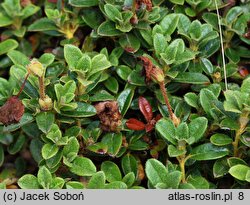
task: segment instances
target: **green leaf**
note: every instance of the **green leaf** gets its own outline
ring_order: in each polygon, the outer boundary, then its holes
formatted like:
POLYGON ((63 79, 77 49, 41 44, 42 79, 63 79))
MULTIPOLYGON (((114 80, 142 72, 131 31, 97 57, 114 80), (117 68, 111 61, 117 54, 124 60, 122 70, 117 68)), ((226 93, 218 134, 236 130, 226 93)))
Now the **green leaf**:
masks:
POLYGON ((109 183, 110 182, 121 181, 122 180, 122 176, 119 168, 116 164, 110 161, 106 161, 101 164, 101 171, 102 171, 105 173, 106 179, 109 183))
POLYGON ((130 172, 124 176, 122 180, 127 186, 128 187, 134 186, 133 185, 135 181, 135 176, 133 172, 130 172))
MULTIPOLYGON (((7 39, 7 40, 0 42, 0 55, 2 55, 8 52, 9 51, 14 49, 18 47, 18 42, 15 40, 11 39, 7 39)), ((1 23, 1 19, 0 21, 1 23)))
POLYGON ((48 159, 56 155, 59 150, 60 149, 56 146, 58 145, 52 144, 46 143, 48 144, 45 144, 42 148, 42 155, 44 159, 48 159))
POLYGON ((107 57, 103 54, 99 54, 95 56, 92 59, 92 64, 91 68, 92 67, 90 72, 88 73, 88 77, 100 71, 102 71, 110 67, 111 67, 111 63, 108 61, 107 57))
POLYGON ((68 64, 70 69, 72 69, 76 68, 76 66, 79 61, 83 56, 82 52, 81 51, 78 47, 75 46, 70 44, 66 44, 64 47, 64 55, 65 59, 68 64))
POLYGON ((30 63, 30 61, 27 56, 26 56, 22 53, 20 51, 12 50, 10 51, 9 51, 7 55, 8 55, 8 56, 15 65, 21 65, 25 67, 30 63))
POLYGON ((26 5, 22 11, 22 17, 20 18, 25 19, 33 15, 39 11, 40 9, 40 7, 38 6, 36 6, 32 4, 27 4, 29 5, 26 5))
POLYGON ((75 70, 79 71, 83 73, 87 73, 86 72, 90 71, 90 70, 92 66, 91 58, 88 55, 84 54, 83 55, 77 63, 75 69, 75 70))
POLYGON ((145 171, 147 176, 149 180, 152 184, 154 186, 155 186, 159 183, 166 183, 168 178, 167 175, 167 170, 165 166, 159 161, 155 159, 149 159, 148 161, 147 159, 145 171))
POLYGON ((141 72, 143 71, 139 70, 133 70, 127 78, 126 81, 127 79, 129 83, 133 85, 141 86, 145 86, 146 85, 145 81, 145 77, 142 77, 141 72))
POLYGON ((28 27, 28 31, 38 32, 41 31, 57 31, 58 29, 54 22, 54 21, 51 20, 47 18, 41 18, 37 20, 28 27))
POLYGON ((37 177, 34 177, 36 176, 29 174, 27 174, 23 176, 17 181, 19 182, 17 182, 19 187, 23 189, 40 189, 40 185, 39 185, 37 177))
POLYGON ((204 177, 198 176, 193 176, 189 175, 187 179, 187 182, 193 186, 197 189, 209 189, 209 183, 204 177))
POLYGON ((203 71, 208 75, 212 74, 213 72, 214 74, 214 69, 212 63, 206 58, 201 58, 201 62, 200 62, 202 66, 203 71))
POLYGON ((192 144, 199 141, 203 136, 207 128, 208 122, 208 120, 204 117, 199 117, 191 121, 191 124, 190 122, 188 126, 189 128, 189 136, 190 138, 194 138, 192 141, 191 139, 189 143, 190 145, 192 144))
POLYGON ((98 27, 97 32, 100 36, 117 36, 123 33, 121 31, 116 29, 115 23, 111 21, 106 21, 104 22, 98 27))
POLYGON ((134 53, 138 51, 140 47, 140 42, 138 38, 137 38, 132 34, 126 34, 122 35, 119 39, 119 43, 124 50, 131 50, 132 53, 134 53))
POLYGON ((104 83, 105 87, 113 93, 117 94, 116 93, 118 92, 119 88, 119 84, 116 78, 112 77, 109 77, 104 83))
POLYGON ((111 4, 105 4, 104 6, 104 10, 109 19, 113 21, 114 22, 122 21, 123 20, 121 12, 113 5, 111 4))
POLYGON ((129 154, 126 154, 126 155, 122 157, 121 164, 123 172, 125 175, 131 172, 133 172, 135 176, 137 176, 138 166, 137 160, 136 159, 133 155, 129 154))
POLYGON ((230 144, 233 142, 232 138, 231 138, 228 136, 224 134, 219 133, 215 133, 217 134, 212 135, 210 139, 211 143, 218 146, 222 146, 230 144))
POLYGON ((103 137, 101 142, 105 144, 106 146, 107 144, 108 149, 107 151, 109 155, 114 157, 115 156, 117 155, 121 147, 122 143, 122 134, 120 133, 109 133, 104 136, 103 137))
POLYGON ((53 113, 51 112, 39 112, 41 113, 37 114, 36 118, 36 122, 38 127, 42 132, 46 134, 50 131, 51 127, 53 124, 55 120, 55 117, 53 113))
POLYGON ((242 93, 238 91, 236 91, 228 90, 224 92, 224 93, 226 100, 224 102, 224 107, 226 111, 229 111, 237 113, 241 113, 241 111, 243 107, 243 103, 246 98, 246 96, 242 93))
POLYGON ((73 162, 73 164, 71 168, 70 169, 71 172, 78 175, 79 176, 92 176, 95 172, 96 174, 96 168, 93 162, 89 159, 85 157, 76 157, 76 158, 73 162))
POLYGON ((162 35, 164 34, 156 33, 153 38, 153 42, 155 51, 159 56, 161 53, 165 53, 167 46, 166 38, 162 35))
POLYGON ((221 158, 229 154, 229 152, 227 148, 222 147, 218 147, 210 143, 207 143, 200 145, 196 147, 192 150, 190 154, 191 154, 192 159, 199 160, 211 160, 221 158))
POLYGON ((106 154, 108 150, 108 146, 105 144, 101 142, 98 142, 87 146, 87 149, 91 151, 92 152, 94 152, 98 154, 106 154))
POLYGON ((159 120, 156 125, 155 127, 156 131, 160 134, 160 136, 170 142, 175 145, 177 144, 177 142, 175 138, 175 127, 173 123, 170 119, 166 118, 166 119, 164 118, 160 120, 159 120))
POLYGON ((43 159, 41 153, 42 148, 43 144, 39 139, 35 138, 34 140, 33 138, 30 144, 30 148, 29 146, 31 153, 31 154, 35 161, 38 163, 43 159))
POLYGON ((199 41, 201 39, 202 31, 201 25, 200 21, 196 20, 194 21, 190 24, 189 30, 189 34, 192 39, 196 41, 199 41))
POLYGON ((166 182, 167 188, 172 189, 176 189, 178 188, 181 181, 182 173, 179 171, 174 171, 170 173, 168 173, 166 180, 166 182))
POLYGON ((167 15, 162 19, 162 20, 159 25, 160 25, 165 35, 169 35, 173 34, 173 33, 175 30, 178 24, 179 20, 179 15, 174 13, 167 15))
POLYGON ((250 78, 245 78, 247 79, 243 80, 243 82, 241 86, 241 92, 246 93, 250 95, 250 78))
POLYGON ((207 76, 204 75, 200 73, 186 72, 182 73, 179 73, 175 79, 174 77, 174 82, 184 83, 195 84, 201 84, 206 85, 210 83, 210 81, 207 76))
POLYGON ((176 147, 172 145, 168 145, 168 153, 170 157, 177 157, 182 155, 186 153, 186 151, 184 150, 180 150, 176 148, 176 147))
POLYGON ((186 93, 184 96, 184 99, 186 103, 192 107, 197 108, 198 108, 198 96, 194 93, 188 92, 190 93, 186 93))
POLYGON ((239 158, 235 157, 231 157, 227 159, 227 164, 228 162, 229 167, 232 167, 239 164, 244 165, 248 165, 245 161, 239 158))
POLYGON ((37 175, 38 183, 45 189, 49 189, 52 183, 52 176, 49 170, 44 166, 40 167, 37 175))
POLYGON ((243 13, 243 9, 241 7, 237 6, 236 6, 232 8, 227 12, 227 14, 225 18, 226 24, 230 26, 236 21, 237 17, 241 15, 243 13))
POLYGON ((112 182, 108 184, 105 185, 105 189, 127 189, 127 186, 124 182, 120 181, 115 181, 113 182, 112 182))
POLYGON ((13 155, 19 152, 22 148, 26 140, 26 139, 25 135, 21 134, 22 135, 19 135, 17 139, 13 144, 9 145, 8 150, 9 153, 13 155))
POLYGON ((100 171, 96 173, 92 175, 92 176, 87 186, 88 189, 103 189, 105 186, 105 182, 106 180, 105 175, 103 171, 100 171))
POLYGON ((100 9, 86 8, 83 10, 81 10, 82 16, 82 18, 86 24, 90 27, 94 29, 97 29, 102 22, 103 22, 104 18, 102 14, 99 10, 100 9))
POLYGON ((52 54, 50 53, 46 53, 44 54, 39 58, 39 62, 42 63, 45 68, 47 67, 54 62, 55 58, 56 57, 52 54))
POLYGON ((216 160, 216 161, 213 166, 213 174, 215 178, 217 178, 222 177, 228 173, 229 167, 227 161, 227 159, 223 158, 224 159, 220 159, 216 160))
POLYGON ((176 130, 175 134, 177 139, 180 140, 184 140, 188 142, 189 134, 189 130, 187 124, 188 123, 182 122, 181 122, 176 129, 176 130))
POLYGON ((64 179, 60 177, 57 177, 53 178, 52 182, 51 189, 62 189, 65 183, 64 179))
POLYGON ((62 138, 62 134, 60 129, 58 125, 54 123, 54 124, 51 125, 51 129, 50 130, 46 136, 46 138, 50 139, 52 142, 56 143, 62 138))
POLYGON ((86 7, 97 6, 99 4, 99 0, 69 0, 69 4, 75 7, 86 7))
POLYGON ((186 0, 171 0, 169 1, 175 4, 182 5, 183 5, 185 1, 186 0))
POLYGON ((213 93, 213 92, 205 88, 206 89, 202 89, 200 93, 200 101, 201 105, 205 112, 211 116, 210 112, 211 110, 211 108, 213 108, 215 103, 218 101, 216 96, 213 93))
POLYGON ((70 137, 68 141, 67 146, 66 144, 63 148, 63 155, 66 156, 71 153, 75 153, 77 154, 79 150, 80 146, 78 141, 76 137, 70 137))
POLYGON ((161 54, 162 59, 169 65, 175 63, 177 56, 181 54, 185 51, 185 44, 183 40, 181 39, 174 39, 176 40, 172 41, 170 45, 166 48, 166 52, 161 54))
POLYGON ((84 189, 84 185, 80 182, 72 181, 70 181, 66 183, 66 189, 84 189))
POLYGON ((131 68, 127 66, 123 65, 120 65, 116 67, 116 71, 119 77, 125 81, 129 80, 128 79, 129 74, 132 72, 131 68))
POLYGON ((94 106, 87 103, 79 102, 77 102, 77 108, 75 110, 69 111, 63 111, 61 114, 65 116, 72 117, 88 117, 96 115, 96 110, 94 106))
POLYGON ((248 166, 239 164, 239 165, 232 166, 229 170, 229 173, 235 178, 239 180, 246 181, 250 182, 249 177, 250 171, 250 167, 248 166))
POLYGON ((3 27, 11 25, 13 22, 13 20, 6 15, 0 12, 0 27, 3 27))
POLYGON ((119 95, 117 99, 119 106, 120 111, 122 116, 124 116, 129 108, 133 98, 134 94, 134 90, 129 88, 128 88, 124 90, 119 94, 119 95))

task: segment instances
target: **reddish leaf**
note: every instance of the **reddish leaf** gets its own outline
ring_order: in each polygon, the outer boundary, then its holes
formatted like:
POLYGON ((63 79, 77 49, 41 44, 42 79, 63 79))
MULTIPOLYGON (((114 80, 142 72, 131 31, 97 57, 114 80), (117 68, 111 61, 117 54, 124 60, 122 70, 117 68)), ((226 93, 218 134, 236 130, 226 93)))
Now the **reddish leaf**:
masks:
POLYGON ((14 123, 18 123, 23 115, 24 113, 24 106, 20 100, 19 100, 17 96, 11 96, 1 108, 0 106, 0 122, 1 122, 5 125, 13 124, 14 123))
POLYGON ((162 118, 162 115, 161 114, 157 114, 157 115, 155 118, 156 123, 158 121, 162 118))
POLYGON ((126 125, 129 129, 138 131, 146 129, 145 128, 145 124, 142 122, 136 119, 132 118, 129 118, 131 119, 127 120, 126 125))
POLYGON ((141 112, 144 116, 147 122, 150 122, 151 121, 153 117, 152 108, 150 104, 149 103, 146 98, 140 96, 139 99, 139 108, 141 112))

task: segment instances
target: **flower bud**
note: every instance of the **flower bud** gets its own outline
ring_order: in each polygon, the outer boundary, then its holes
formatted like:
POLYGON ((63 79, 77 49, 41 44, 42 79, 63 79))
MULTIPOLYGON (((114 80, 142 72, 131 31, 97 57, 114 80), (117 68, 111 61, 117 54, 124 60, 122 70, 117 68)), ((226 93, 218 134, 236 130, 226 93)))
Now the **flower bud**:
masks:
POLYGON ((151 72, 151 79, 157 83, 161 83, 164 82, 164 74, 162 69, 155 67, 154 67, 151 72))
POLYGON ((28 72, 38 77, 42 77, 44 73, 45 69, 41 63, 36 59, 32 59, 32 60, 28 66, 27 67, 28 72))
POLYGON ((47 95, 46 95, 44 99, 39 98, 39 104, 42 110, 44 111, 51 110, 53 106, 53 103, 51 98, 47 95))

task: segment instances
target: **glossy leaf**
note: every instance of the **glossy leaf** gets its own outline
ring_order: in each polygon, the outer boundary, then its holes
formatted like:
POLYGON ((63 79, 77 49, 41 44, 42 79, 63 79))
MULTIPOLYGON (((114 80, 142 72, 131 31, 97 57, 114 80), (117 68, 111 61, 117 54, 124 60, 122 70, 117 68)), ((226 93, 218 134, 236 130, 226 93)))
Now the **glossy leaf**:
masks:
POLYGON ((218 159, 223 157, 229 154, 229 152, 227 148, 222 147, 218 147, 210 143, 206 143, 201 145, 200 145, 194 148, 191 152, 192 159, 199 160, 209 160, 218 159))

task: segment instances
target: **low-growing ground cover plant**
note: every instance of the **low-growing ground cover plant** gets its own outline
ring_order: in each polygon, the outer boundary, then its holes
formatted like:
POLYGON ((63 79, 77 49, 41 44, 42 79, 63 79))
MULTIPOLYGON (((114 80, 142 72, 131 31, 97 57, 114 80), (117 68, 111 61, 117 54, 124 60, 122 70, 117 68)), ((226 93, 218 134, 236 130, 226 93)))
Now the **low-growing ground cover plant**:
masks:
POLYGON ((88 0, 2 0, 0 6, 0 188, 66 189, 167 189, 250 188, 250 79, 249 75, 250 67, 249 33, 250 29, 250 3, 246 0, 237 1, 231 0, 88 0))

